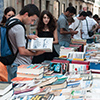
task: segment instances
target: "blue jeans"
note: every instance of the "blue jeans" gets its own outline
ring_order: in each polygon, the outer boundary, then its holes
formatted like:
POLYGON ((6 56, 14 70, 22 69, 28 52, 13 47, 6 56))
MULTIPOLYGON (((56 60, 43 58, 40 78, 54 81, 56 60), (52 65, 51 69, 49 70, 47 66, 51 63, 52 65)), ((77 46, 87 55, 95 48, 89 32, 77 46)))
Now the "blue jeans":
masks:
POLYGON ((20 65, 13 63, 12 65, 8 65, 7 67, 8 75, 8 82, 12 81, 10 80, 16 77, 17 75, 17 67, 20 65))
POLYGON ((70 43, 69 43, 65 41, 63 41, 59 42, 59 44, 60 46, 69 47, 70 43))
POLYGON ((87 43, 91 43, 94 42, 94 39, 87 39, 87 43))

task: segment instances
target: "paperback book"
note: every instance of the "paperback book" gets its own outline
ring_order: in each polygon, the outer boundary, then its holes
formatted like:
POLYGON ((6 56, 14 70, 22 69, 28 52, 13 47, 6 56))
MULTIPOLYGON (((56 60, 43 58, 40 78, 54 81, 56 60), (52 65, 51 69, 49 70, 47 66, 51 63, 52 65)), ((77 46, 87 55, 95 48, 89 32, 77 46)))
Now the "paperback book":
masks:
POLYGON ((32 64, 30 65, 22 65, 18 66, 18 68, 17 72, 20 73, 34 74, 36 74, 34 75, 40 74, 44 72, 44 66, 41 64, 32 64))
POLYGON ((12 82, 0 82, 0 96, 6 94, 11 88, 12 90, 13 85, 12 82))

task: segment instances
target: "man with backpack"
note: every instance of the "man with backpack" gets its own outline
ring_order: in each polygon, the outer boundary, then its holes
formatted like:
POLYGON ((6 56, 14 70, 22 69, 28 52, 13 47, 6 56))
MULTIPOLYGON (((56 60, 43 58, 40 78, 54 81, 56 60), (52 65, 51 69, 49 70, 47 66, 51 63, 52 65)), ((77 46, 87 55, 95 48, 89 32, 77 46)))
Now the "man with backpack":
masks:
MULTIPOLYGON (((21 22, 21 24, 17 24, 10 28, 12 29, 9 29, 8 34, 8 38, 12 46, 12 51, 13 49, 14 54, 16 54, 16 57, 14 61, 11 65, 7 65, 8 75, 8 81, 12 81, 10 80, 18 75, 16 75, 17 69, 17 68, 19 65, 26 64, 28 65, 31 64, 32 56, 36 56, 41 54, 45 52, 43 51, 39 51, 33 52, 26 49, 26 43, 25 34, 25 30, 23 26, 26 25, 34 24, 34 22, 39 16, 39 11, 37 7, 33 4, 29 4, 25 6, 24 6, 22 10, 19 13, 19 14, 9 20, 16 19, 21 22), (18 54, 17 52, 18 50, 18 54), (24 25, 21 25, 22 24, 24 25)), ((29 39, 34 39, 38 37, 35 35, 27 35, 28 40, 29 39)), ((13 23, 15 21, 11 21, 8 25, 9 27, 9 24, 13 23)))

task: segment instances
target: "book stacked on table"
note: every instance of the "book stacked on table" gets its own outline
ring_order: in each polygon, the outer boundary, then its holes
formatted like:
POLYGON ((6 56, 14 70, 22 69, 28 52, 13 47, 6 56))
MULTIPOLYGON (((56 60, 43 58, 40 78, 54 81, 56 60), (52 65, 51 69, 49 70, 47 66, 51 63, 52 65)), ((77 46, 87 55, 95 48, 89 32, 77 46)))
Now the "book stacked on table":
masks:
POLYGON ((44 71, 44 66, 41 64, 33 64, 29 65, 22 65, 18 66, 17 75, 17 77, 23 77, 30 78, 41 79, 43 77, 44 71))
POLYGON ((86 45, 86 40, 80 39, 71 39, 72 44, 81 44, 86 45))
POLYGON ((46 87, 44 88, 49 87, 53 90, 55 90, 65 88, 67 87, 67 77, 61 78, 54 77, 52 78, 46 79, 45 81, 41 82, 42 83, 37 86, 42 87, 46 87))
POLYGON ((63 47, 63 45, 60 49, 60 58, 62 56, 66 56, 67 58, 67 54, 70 52, 74 52, 75 50, 74 46, 73 48, 67 47, 63 47))
POLYGON ((14 100, 53 100, 55 96, 53 95, 55 94, 30 94, 32 95, 28 95, 24 96, 26 95, 18 97, 15 96, 13 99, 14 100))
POLYGON ((75 60, 84 61, 85 57, 85 53, 83 52, 70 52, 67 54, 67 58, 73 60, 75 60))
POLYGON ((12 90, 13 86, 12 82, 0 82, 0 100, 5 100, 9 98, 13 95, 13 88, 12 90))

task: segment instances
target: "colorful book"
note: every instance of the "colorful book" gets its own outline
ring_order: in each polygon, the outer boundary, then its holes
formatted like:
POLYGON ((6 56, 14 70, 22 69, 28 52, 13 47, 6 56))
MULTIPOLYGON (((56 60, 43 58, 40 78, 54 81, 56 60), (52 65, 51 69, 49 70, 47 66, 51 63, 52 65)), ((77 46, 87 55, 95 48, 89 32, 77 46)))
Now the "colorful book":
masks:
POLYGON ((21 77, 30 78, 39 79, 43 78, 43 73, 39 74, 33 74, 21 73, 17 72, 17 77, 21 77))
POLYGON ((59 79, 58 79, 54 82, 51 84, 49 84, 43 87, 49 87, 54 90, 59 89, 66 88, 67 86, 67 78, 61 78, 59 79))
POLYGON ((42 87, 43 87, 49 84, 51 84, 57 80, 59 78, 56 77, 52 77, 54 78, 47 79, 37 86, 42 87))
POLYGON ((89 69, 89 65, 80 64, 76 64, 70 63, 69 66, 69 72, 78 72, 87 70, 88 67, 89 69))
POLYGON ((22 82, 23 83, 24 82, 25 84, 25 82, 33 80, 35 78, 30 78, 20 77, 16 77, 14 78, 10 81, 14 83, 18 83, 22 82))
POLYGON ((35 63, 35 65, 31 65, 27 66, 28 65, 24 66, 18 66, 18 68, 17 72, 21 73, 34 74, 40 74, 44 72, 44 66, 40 64, 36 65, 35 63))

